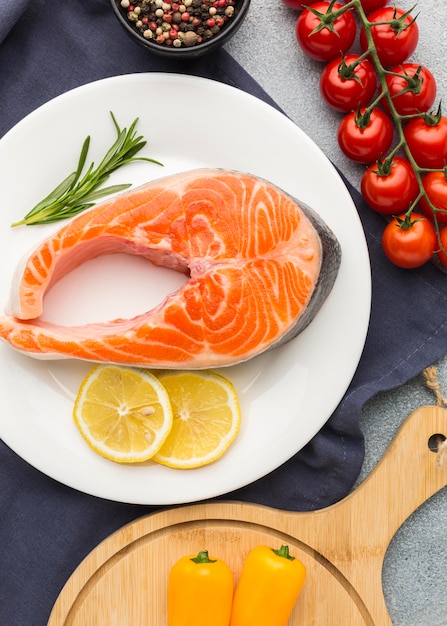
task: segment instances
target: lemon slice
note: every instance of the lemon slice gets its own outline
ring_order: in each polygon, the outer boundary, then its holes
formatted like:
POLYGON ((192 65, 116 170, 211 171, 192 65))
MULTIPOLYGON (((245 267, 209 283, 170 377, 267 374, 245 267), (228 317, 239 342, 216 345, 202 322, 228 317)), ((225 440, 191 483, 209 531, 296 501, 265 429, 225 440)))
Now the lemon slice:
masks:
POLYGON ((151 458, 164 442, 172 426, 173 416, 170 401, 165 388, 155 376, 145 370, 107 365, 99 365, 94 367, 82 382, 74 405, 73 418, 81 434, 92 449, 101 455, 113 461, 124 463, 142 462, 151 458))
POLYGON ((240 407, 235 389, 227 379, 211 371, 185 372, 164 372, 158 375, 161 382, 167 390, 171 403, 174 418, 171 431, 164 443, 152 459, 164 465, 175 468, 196 468, 210 463, 220 458, 229 447, 239 432, 241 419, 240 407))

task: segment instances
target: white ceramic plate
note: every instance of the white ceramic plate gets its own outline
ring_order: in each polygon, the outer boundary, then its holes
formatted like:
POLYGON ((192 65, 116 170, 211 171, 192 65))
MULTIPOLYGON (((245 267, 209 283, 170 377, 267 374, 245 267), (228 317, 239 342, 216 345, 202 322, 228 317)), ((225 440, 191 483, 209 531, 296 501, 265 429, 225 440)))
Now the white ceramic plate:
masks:
MULTIPOLYGON (((369 258, 361 224, 349 194, 333 166, 314 143, 284 115, 243 91, 209 80, 176 74, 144 73, 110 78, 79 87, 45 104, 19 123, 0 140, 0 223, 1 243, 0 308, 7 301, 13 273, 19 257, 60 225, 11 228, 11 226, 76 166, 81 144, 88 134, 92 139, 90 158, 97 162, 116 137, 109 112, 113 111, 119 124, 127 127, 138 116, 138 130, 149 140, 144 153, 165 163, 163 168, 149 163, 135 163, 117 172, 111 182, 141 182, 196 167, 219 167, 244 171, 264 177, 317 210, 333 230, 341 243, 343 258, 334 289, 311 325, 297 338, 278 349, 222 372, 236 386, 243 414, 241 433, 225 456, 215 463, 196 470, 173 470, 150 462, 137 466, 117 465, 93 453, 81 438, 71 419, 72 406, 80 383, 92 364, 70 360, 38 361, 19 354, 2 342, 0 348, 1 437, 15 452, 39 470, 65 484, 92 495, 129 503, 166 505, 190 502, 220 495, 245 485, 272 471, 301 449, 321 428, 339 403, 353 376, 363 348, 369 320, 371 288, 369 258)), ((45 318, 66 324, 96 321, 137 314, 180 285, 184 278, 171 270, 153 267, 135 257, 111 256, 90 261, 57 284, 45 299, 45 318)))

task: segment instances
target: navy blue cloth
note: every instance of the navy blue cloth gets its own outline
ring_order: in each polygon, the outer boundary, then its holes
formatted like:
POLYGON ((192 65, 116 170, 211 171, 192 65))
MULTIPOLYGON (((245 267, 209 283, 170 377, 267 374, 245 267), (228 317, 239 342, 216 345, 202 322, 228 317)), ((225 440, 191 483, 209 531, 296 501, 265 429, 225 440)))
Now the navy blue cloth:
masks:
MULTIPOLYGON (((371 323, 363 355, 350 387, 329 421, 308 445, 280 468, 255 483, 222 497, 254 502, 289 510, 310 510, 325 507, 342 498, 349 492, 360 470, 364 453, 364 441, 358 424, 362 405, 376 393, 400 386, 447 352, 446 311, 447 277, 431 265, 410 273, 391 266, 384 258, 380 243, 383 219, 366 207, 358 193, 346 182, 361 217, 370 251, 373 287, 371 323)), ((276 106, 255 81, 223 49, 201 59, 177 64, 149 55, 132 41, 117 23, 106 0, 73 0, 58 3, 45 0, 0 0, 0 137, 27 114, 53 97, 72 88, 104 77, 135 72, 157 71, 190 73, 234 85, 276 106)), ((80 561, 102 540, 126 523, 153 511, 154 507, 131 505, 108 501, 80 493, 57 482, 34 469, 0 441, 0 626, 44 626, 59 592, 80 561)))

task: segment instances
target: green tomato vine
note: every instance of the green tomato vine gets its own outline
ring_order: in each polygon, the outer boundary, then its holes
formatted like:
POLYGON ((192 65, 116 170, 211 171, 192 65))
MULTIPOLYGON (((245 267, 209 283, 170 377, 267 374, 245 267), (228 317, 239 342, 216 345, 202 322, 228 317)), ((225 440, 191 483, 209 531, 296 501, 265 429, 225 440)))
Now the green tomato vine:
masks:
MULTIPOLYGON (((440 251, 446 252, 440 240, 440 227, 437 217, 438 212, 446 212, 434 205, 428 196, 423 184, 423 174, 434 171, 443 172, 447 179, 447 166, 442 169, 432 169, 419 166, 414 157, 408 145, 404 132, 405 122, 418 117, 424 118, 428 124, 436 124, 441 116, 441 104, 435 115, 424 112, 407 115, 400 114, 396 108, 387 83, 387 77, 398 75, 401 79, 403 74, 398 74, 385 68, 380 59, 372 34, 372 27, 381 24, 388 24, 396 32, 396 36, 415 22, 416 18, 411 15, 415 7, 397 17, 395 7, 393 18, 385 22, 370 21, 361 4, 361 0, 350 0, 341 7, 333 7, 341 0, 331 0, 325 16, 321 16, 321 28, 326 27, 331 29, 336 19, 346 12, 354 10, 364 30, 367 43, 367 47, 355 62, 354 66, 367 58, 373 65, 377 76, 379 87, 379 92, 377 96, 366 108, 362 113, 358 109, 356 123, 360 128, 368 123, 372 110, 385 100, 387 104, 387 110, 394 124, 396 131, 397 140, 388 154, 382 156, 377 163, 377 175, 385 175, 389 173, 393 157, 401 151, 412 166, 419 188, 419 193, 405 212, 405 219, 402 223, 402 228, 408 228, 411 223, 411 217, 420 200, 424 198, 433 213, 433 221, 440 251)), ((400 93, 407 91, 418 93, 424 79, 419 75, 424 66, 420 65, 413 76, 404 75, 407 85, 400 93)), ((436 261, 435 254, 433 261, 442 271, 447 272, 447 268, 436 261)), ((343 64, 340 65, 339 72, 343 72, 343 64)), ((350 66, 351 75, 354 69, 350 66)), ((313 7, 305 7, 311 11, 313 7)))
MULTIPOLYGON (((387 101, 388 107, 394 122, 398 136, 398 142, 387 156, 387 160, 391 161, 392 157, 402 149, 412 166, 418 181, 420 192, 407 211, 409 217, 419 201, 421 196, 425 195, 429 204, 434 210, 435 208, 427 196, 422 183, 421 173, 426 170, 418 166, 409 148, 403 132, 403 121, 415 117, 419 117, 424 114, 418 114, 407 116, 403 116, 398 113, 391 97, 386 79, 386 75, 393 75, 393 72, 386 70, 383 66, 379 58, 372 35, 371 30, 372 23, 368 19, 359 0, 352 0, 345 5, 342 11, 348 10, 351 7, 355 7, 357 11, 365 33, 368 44, 368 50, 361 56, 369 56, 373 63, 378 77, 381 88, 381 94, 366 108, 370 112, 384 97, 387 101)), ((413 8, 398 18, 396 18, 387 23, 398 33, 413 23, 406 25, 404 23, 405 18, 410 14, 413 8)), ((413 77, 408 80, 408 89, 418 89, 417 80, 413 77)), ((439 226, 435 219, 435 226, 439 231, 439 226)))

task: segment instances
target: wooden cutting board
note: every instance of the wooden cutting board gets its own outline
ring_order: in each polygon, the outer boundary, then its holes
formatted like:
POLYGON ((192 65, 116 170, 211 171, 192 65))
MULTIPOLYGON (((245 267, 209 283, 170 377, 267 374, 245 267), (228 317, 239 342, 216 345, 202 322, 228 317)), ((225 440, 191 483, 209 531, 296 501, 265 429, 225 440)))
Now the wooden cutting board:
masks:
POLYGON ((100 544, 80 565, 65 585, 51 613, 47 626, 166 626, 167 580, 169 569, 179 557, 207 549, 211 555, 225 560, 233 570, 237 581, 245 556, 252 547, 263 544, 276 548, 288 543, 291 552, 305 563, 309 575, 289 622, 290 626, 361 626, 386 626, 391 624, 384 600, 381 580, 384 555, 393 536, 406 518, 426 500, 447 484, 447 454, 444 462, 434 442, 447 437, 447 410, 433 406, 418 409, 407 418, 381 460, 363 483, 343 500, 327 508, 312 512, 287 512, 261 506, 236 502, 222 502, 180 507, 143 517, 116 532, 100 544))

